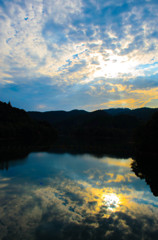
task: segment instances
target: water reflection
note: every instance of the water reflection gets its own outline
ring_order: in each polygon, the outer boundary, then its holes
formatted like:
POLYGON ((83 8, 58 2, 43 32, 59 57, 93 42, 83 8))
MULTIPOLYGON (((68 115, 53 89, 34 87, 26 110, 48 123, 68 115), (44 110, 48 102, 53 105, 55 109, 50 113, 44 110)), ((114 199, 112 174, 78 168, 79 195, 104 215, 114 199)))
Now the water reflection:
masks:
POLYGON ((136 155, 136 156, 131 165, 133 170, 137 176, 141 179, 145 179, 146 183, 150 186, 151 190, 155 196, 158 196, 158 182, 157 165, 158 156, 157 154, 153 155, 150 153, 144 153, 146 154, 142 154, 136 155))
POLYGON ((106 206, 108 210, 115 211, 116 211, 116 210, 118 207, 120 203, 120 199, 119 196, 113 193, 109 193, 111 194, 105 194, 103 197, 105 203, 105 207, 106 206))
POLYGON ((40 153, 30 154, 25 165, 18 165, 8 169, 8 171, 0 171, 0 196, 1 200, 0 211, 1 218, 0 223, 1 234, 0 239, 6 240, 23 239, 32 239, 36 240, 51 239, 78 239, 96 239, 143 239, 151 239, 158 240, 158 234, 157 226, 158 222, 158 205, 157 200, 152 194, 149 187, 144 180, 140 180, 131 170, 132 159, 118 159, 104 156, 99 158, 86 154, 82 155, 58 154, 40 153))

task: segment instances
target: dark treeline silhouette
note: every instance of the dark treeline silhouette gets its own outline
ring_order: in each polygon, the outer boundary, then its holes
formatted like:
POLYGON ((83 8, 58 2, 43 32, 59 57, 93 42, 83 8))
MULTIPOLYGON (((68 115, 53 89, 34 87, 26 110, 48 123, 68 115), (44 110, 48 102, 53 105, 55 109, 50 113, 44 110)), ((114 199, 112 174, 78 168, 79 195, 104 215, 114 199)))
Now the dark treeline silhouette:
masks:
POLYGON ((89 139, 93 138, 112 139, 123 139, 127 140, 132 141, 133 135, 137 128, 140 128, 145 122, 149 120, 154 112, 158 111, 158 109, 143 108, 134 110, 118 108, 119 109, 98 110, 93 112, 89 112, 82 110, 75 110, 68 112, 62 111, 38 112, 28 112, 31 118, 38 120, 43 120, 47 121, 51 124, 57 128, 60 135, 66 135, 89 139))
POLYGON ((154 113, 158 111, 158 108, 149 108, 143 107, 145 108, 141 108, 130 110, 132 109, 126 108, 113 108, 105 110, 105 111, 111 115, 115 116, 120 115, 126 115, 133 116, 142 121, 145 122, 149 120, 150 120, 150 119, 154 113))
POLYGON ((132 169, 136 175, 137 176, 142 179, 145 179, 146 183, 149 185, 152 192, 155 196, 158 196, 158 177, 157 170, 158 154, 152 155, 152 152, 151 155, 145 152, 141 154, 137 154, 139 155, 135 156, 131 167, 132 167, 132 169))
MULTIPOLYGON (((87 115, 86 116, 90 113, 84 110, 73 110, 68 112, 66 111, 56 111, 38 112, 34 112, 36 111, 31 112, 31 111, 27 113, 32 117, 32 118, 40 120, 46 120, 52 124, 60 122, 67 120, 70 120, 71 118, 83 115, 87 115)), ((143 121, 148 121, 154 113, 158 111, 158 108, 141 108, 130 110, 132 109, 124 108, 113 108, 109 109, 103 110, 100 111, 105 112, 113 116, 124 115, 133 116, 143 121)))
POLYGON ((53 140, 55 139, 57 135, 55 129, 48 123, 43 121, 43 122, 38 121, 31 119, 29 115, 23 110, 13 107, 12 107, 10 101, 7 105, 7 103, 0 102, 0 146, 5 145, 9 145, 9 141, 12 145, 19 143, 33 144, 38 145, 38 144, 53 140))
POLYGON ((96 139, 92 138, 87 140, 86 138, 76 138, 63 136, 59 138, 58 139, 48 151, 49 152, 62 154, 60 153, 68 153, 74 155, 85 154, 89 154, 99 158, 107 155, 112 157, 121 158, 128 158, 132 156, 133 152, 133 144, 128 143, 124 141, 112 140, 106 139, 108 140, 96 139))
POLYGON ((28 112, 11 106, 11 103, 4 103, 0 102, 0 142, 10 141, 14 142, 19 141, 29 142, 33 143, 44 142, 55 139, 58 131, 60 136, 73 137, 73 139, 84 139, 88 141, 92 140, 105 142, 110 141, 112 146, 114 141, 131 142, 136 141, 135 145, 137 149, 148 149, 152 151, 157 148, 157 133, 155 130, 157 126, 157 113, 151 118, 154 112, 158 112, 158 109, 145 108, 132 110, 128 109, 118 109, 100 110, 89 112, 82 110, 74 110, 69 112, 61 111, 55 111, 40 113, 42 112, 28 112), (145 123, 149 120, 147 124, 145 123))
POLYGON ((136 118, 132 116, 124 115, 111 116, 104 111, 99 110, 91 113, 89 115, 82 123, 80 120, 80 123, 72 129, 73 134, 80 137, 93 138, 99 138, 103 139, 116 140, 116 139, 120 140, 131 139, 133 134, 134 129, 135 129, 141 125, 141 122, 136 118))
POLYGON ((10 160, 25 158, 30 152, 41 150, 41 146, 44 147, 43 151, 51 152, 69 152, 73 154, 84 153, 90 153, 99 156, 106 154, 121 157, 133 157, 134 161, 133 160, 132 168, 136 175, 141 178, 145 178, 147 184, 149 184, 154 195, 158 196, 158 177, 156 169, 157 169, 158 153, 158 109, 143 108, 134 110, 126 109, 120 109, 98 110, 93 112, 89 112, 82 110, 75 110, 68 112, 62 111, 42 112, 28 112, 12 107, 10 102, 6 103, 0 102, 0 148, 1 160, 0 169, 7 169, 10 160), (57 138, 57 131, 60 136, 57 141, 53 141, 57 138), (49 143, 53 143, 51 148, 49 143))
POLYGON ((132 166, 133 171, 135 172, 138 177, 143 178, 146 180, 147 184, 149 184, 152 191, 155 196, 158 196, 158 176, 157 172, 158 156, 158 112, 156 112, 148 122, 139 128, 135 136, 136 151, 135 153, 134 160, 132 166))
POLYGON ((158 149, 158 109, 142 108, 133 110, 120 108, 118 109, 101 110, 90 112, 76 110, 68 112, 62 111, 47 112, 43 113, 37 112, 30 112, 29 115, 34 119, 47 120, 57 128, 61 136, 71 136, 73 140, 60 141, 60 144, 55 144, 52 151, 61 152, 66 152, 68 151, 74 154, 77 152, 84 153, 86 152, 94 154, 98 156, 104 154, 108 154, 119 157, 132 157, 134 160, 132 165, 132 169, 138 177, 145 179, 150 186, 151 190, 155 196, 158 196, 158 177, 157 173, 158 149))
POLYGON ((137 132, 135 136, 135 140, 137 145, 137 151, 142 152, 140 153, 144 152, 148 153, 148 152, 153 155, 157 153, 158 151, 158 112, 155 112, 149 121, 145 124, 140 127, 137 132))

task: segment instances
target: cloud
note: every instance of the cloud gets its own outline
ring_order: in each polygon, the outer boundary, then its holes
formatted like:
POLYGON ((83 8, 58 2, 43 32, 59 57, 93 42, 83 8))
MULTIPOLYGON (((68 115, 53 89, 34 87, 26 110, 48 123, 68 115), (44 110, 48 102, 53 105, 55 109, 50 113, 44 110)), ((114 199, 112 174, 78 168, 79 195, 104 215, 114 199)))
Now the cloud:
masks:
MULTIPOLYGON (((12 239, 14 237, 20 236, 24 239, 31 239, 33 235, 37 239, 69 239, 87 239, 87 237, 103 239, 106 235, 106 239, 141 239, 143 233, 149 239, 157 240, 157 231, 158 211, 156 198, 151 196, 148 188, 144 182, 133 176, 130 171, 129 166, 131 159, 115 159, 107 157, 98 158, 88 155, 76 155, 74 162, 74 157, 69 154, 60 154, 34 153, 28 156, 28 163, 33 174, 33 178, 27 180, 27 185, 26 182, 27 168, 23 168, 22 173, 15 178, 3 178, 3 171, 0 180, 2 187, 0 192, 1 202, 0 208, 1 216, 0 226, 2 238, 12 239), (113 179, 113 183, 107 181, 113 179), (99 179, 100 185, 96 185, 99 179), (42 158, 49 163, 43 162, 42 158), (36 172, 33 170, 36 166, 36 172), (41 180, 43 184, 40 184, 41 180)), ((15 175, 19 169, 14 166, 15 175)))
MULTIPOLYGON (((21 195, 16 195, 17 197, 8 201, 4 211, 1 206, 1 237, 9 237, 13 236, 13 232, 16 232, 16 236, 20 235, 25 239, 32 236, 32 231, 35 231, 37 239, 42 239, 47 237, 47 239, 58 236, 58 239, 68 239, 75 234, 77 239, 87 239, 87 234, 99 237, 101 238, 106 236, 107 239, 116 238, 117 234, 117 239, 128 238, 132 239, 137 235, 138 239, 141 236, 142 232, 148 237, 152 234, 152 239, 157 239, 157 214, 156 216, 157 208, 140 203, 136 202, 133 202, 131 196, 120 195, 120 206, 115 210, 115 202, 107 203, 106 202, 110 196, 114 196, 114 190, 112 195, 110 195, 111 188, 106 190, 94 188, 90 186, 82 184, 89 187, 81 187, 81 183, 76 182, 66 179, 60 182, 58 178, 50 179, 48 186, 31 186, 33 190, 30 195, 25 193, 30 189, 25 186, 21 189, 19 184, 17 189, 21 191, 21 195), (14 221, 11 221, 10 216, 14 217, 14 221), (106 208, 106 204, 112 208, 110 209, 106 208), (8 230, 5 225, 9 227, 9 232, 8 230), (15 208, 11 208, 13 204, 15 208), (105 200, 103 196, 106 196, 105 200), (153 216, 153 210, 155 213, 153 216)), ((134 195, 141 200, 142 195, 134 195)), ((2 201, 7 197, 3 196, 2 201)))
MULTIPOLYGON (((158 5, 156 1, 135 1, 124 0, 117 2, 112 0, 104 1, 98 1, 90 0, 85 2, 80 0, 66 1, 43 1, 39 0, 17 1, 1 1, 0 6, 0 35, 1 39, 0 46, 1 50, 0 69, 0 85, 6 85, 9 83, 30 85, 30 80, 33 81, 32 88, 38 83, 38 78, 42 88, 46 89, 48 84, 47 79, 50 78, 49 85, 59 89, 56 93, 56 103, 59 108, 69 109, 74 107, 71 103, 72 90, 76 95, 76 107, 81 107, 90 106, 86 108, 92 110, 104 104, 108 107, 113 105, 119 106, 119 101, 126 102, 125 106, 134 107, 139 107, 151 103, 157 97, 148 96, 146 91, 146 100, 142 99, 138 92, 134 94, 130 90, 132 85, 133 89, 150 87, 154 92, 157 85, 157 68, 158 58, 156 54, 158 50, 157 25, 156 25, 158 18, 157 13, 158 5), (65 100, 65 91, 68 91, 67 98, 67 105, 60 104, 65 100), (87 96, 80 103, 79 96, 87 96), (103 83, 100 85, 99 77, 103 83), (95 107, 95 97, 97 102, 95 107)), ((29 109, 28 97, 25 97, 22 105, 29 109)), ((23 94, 20 92, 14 98, 16 102, 20 107, 19 96, 23 94)), ((41 102, 37 101, 35 105, 41 105, 43 101, 45 106, 49 105, 44 98, 41 102)), ((8 99, 7 93, 3 99, 8 99)))

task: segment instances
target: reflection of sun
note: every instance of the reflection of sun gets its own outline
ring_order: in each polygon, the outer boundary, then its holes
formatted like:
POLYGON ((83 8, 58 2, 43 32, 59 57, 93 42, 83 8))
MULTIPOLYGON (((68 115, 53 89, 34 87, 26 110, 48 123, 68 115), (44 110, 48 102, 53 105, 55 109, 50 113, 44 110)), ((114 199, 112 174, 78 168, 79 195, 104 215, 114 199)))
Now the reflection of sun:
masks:
POLYGON ((107 209, 112 210, 116 209, 119 205, 120 201, 119 197, 115 194, 113 193, 109 193, 111 194, 104 195, 103 200, 104 204, 106 205, 107 209))

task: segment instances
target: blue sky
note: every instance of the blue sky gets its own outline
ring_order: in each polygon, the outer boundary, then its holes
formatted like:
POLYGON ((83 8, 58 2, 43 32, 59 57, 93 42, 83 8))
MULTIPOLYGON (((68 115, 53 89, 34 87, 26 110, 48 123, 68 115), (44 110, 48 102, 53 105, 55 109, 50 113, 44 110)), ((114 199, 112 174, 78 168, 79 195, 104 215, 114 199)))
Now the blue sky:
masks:
POLYGON ((27 110, 39 110, 37 111, 58 110, 85 109, 91 111, 97 109, 101 109, 115 107, 123 107, 136 108, 145 106, 152 107, 158 107, 158 31, 157 27, 158 21, 158 0, 152 0, 71 0, 0 0, 0 47, 1 51, 0 64, 0 100, 6 102, 10 100, 12 105, 27 110))

